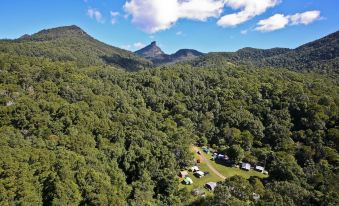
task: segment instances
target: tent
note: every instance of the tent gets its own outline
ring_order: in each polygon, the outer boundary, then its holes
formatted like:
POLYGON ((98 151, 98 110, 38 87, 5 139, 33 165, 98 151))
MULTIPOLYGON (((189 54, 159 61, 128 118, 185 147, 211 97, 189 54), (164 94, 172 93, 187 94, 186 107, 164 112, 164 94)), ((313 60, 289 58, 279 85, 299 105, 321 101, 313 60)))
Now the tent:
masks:
POLYGON ((193 180, 191 178, 187 177, 185 177, 183 181, 186 185, 188 185, 193 184, 193 180))
POLYGON ((210 189, 208 190, 214 191, 214 190, 217 185, 217 183, 215 182, 209 182, 205 184, 205 188, 210 189))
POLYGON ((191 169, 191 171, 196 172, 194 171, 199 171, 199 168, 197 166, 193 166, 191 169))
POLYGON ((188 174, 188 172, 186 171, 181 171, 179 175, 179 176, 183 178, 187 176, 188 174))
POLYGON ((193 174, 197 177, 200 178, 204 176, 205 175, 204 172, 200 171, 197 171, 193 174))

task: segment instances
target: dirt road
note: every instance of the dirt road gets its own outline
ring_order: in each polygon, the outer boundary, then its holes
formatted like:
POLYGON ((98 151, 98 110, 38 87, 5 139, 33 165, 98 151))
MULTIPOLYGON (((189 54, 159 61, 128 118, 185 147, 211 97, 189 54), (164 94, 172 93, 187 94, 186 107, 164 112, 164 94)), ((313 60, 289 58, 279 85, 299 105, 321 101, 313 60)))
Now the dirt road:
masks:
POLYGON ((198 147, 194 146, 193 147, 194 151, 197 153, 199 150, 201 154, 202 155, 199 155, 202 160, 202 162, 205 162, 209 169, 223 180, 227 178, 224 176, 216 170, 210 162, 210 160, 204 156, 204 154, 198 147))

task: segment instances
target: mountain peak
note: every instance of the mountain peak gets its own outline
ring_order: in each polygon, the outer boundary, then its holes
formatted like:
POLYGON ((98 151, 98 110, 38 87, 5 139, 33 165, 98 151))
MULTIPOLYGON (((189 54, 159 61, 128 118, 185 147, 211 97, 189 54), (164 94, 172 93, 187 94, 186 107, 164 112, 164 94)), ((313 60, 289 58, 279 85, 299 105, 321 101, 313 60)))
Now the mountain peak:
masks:
POLYGON ((157 58, 161 57, 166 54, 157 46, 156 41, 152 41, 151 44, 135 52, 137 54, 148 59, 157 58))
POLYGON ((135 52, 136 54, 149 60, 156 64, 160 64, 175 63, 181 61, 185 61, 194 59, 200 56, 204 55, 204 54, 198 51, 190 49, 183 49, 179 50, 175 53, 170 55, 164 53, 157 45, 156 41, 153 41, 147 46, 135 52))
POLYGON ((19 40, 28 40, 39 41, 43 41, 61 38, 65 38, 84 37, 89 38, 90 36, 83 30, 79 27, 75 25, 71 25, 69 26, 65 26, 49 29, 45 29, 38 32, 30 36, 26 35, 23 37, 19 38, 19 40))

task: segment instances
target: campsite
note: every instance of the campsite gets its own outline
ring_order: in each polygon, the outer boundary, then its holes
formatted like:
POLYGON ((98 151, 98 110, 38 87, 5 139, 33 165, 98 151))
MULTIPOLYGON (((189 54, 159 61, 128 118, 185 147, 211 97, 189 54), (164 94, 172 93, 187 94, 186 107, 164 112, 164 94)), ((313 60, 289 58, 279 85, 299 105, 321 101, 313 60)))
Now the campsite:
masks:
MULTIPOLYGON (((269 176, 257 170, 264 170, 264 167, 255 167, 251 168, 251 165, 247 163, 243 163, 247 169, 242 169, 241 165, 238 167, 233 167, 220 164, 220 161, 215 161, 213 157, 213 150, 209 149, 206 147, 191 146, 191 151, 194 155, 194 159, 193 161, 195 165, 188 167, 187 170, 184 170, 179 173, 180 188, 184 189, 185 188, 190 191, 193 196, 198 197, 204 197, 207 195, 213 195, 210 185, 214 185, 213 188, 221 181, 227 178, 237 175, 243 177, 247 179, 253 176, 263 179, 269 176), (193 180, 190 184, 187 184, 187 179, 193 180), (207 173, 207 175, 201 175, 207 173)), ((221 155, 218 156, 221 157, 221 155)))

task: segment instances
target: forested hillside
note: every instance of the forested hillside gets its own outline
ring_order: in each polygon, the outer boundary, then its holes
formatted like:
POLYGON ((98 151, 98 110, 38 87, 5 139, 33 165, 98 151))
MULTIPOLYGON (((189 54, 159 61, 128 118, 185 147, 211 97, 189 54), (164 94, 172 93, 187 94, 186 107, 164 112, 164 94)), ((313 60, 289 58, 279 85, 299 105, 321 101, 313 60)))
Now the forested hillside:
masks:
POLYGON ((283 69, 250 69, 240 66, 226 65, 215 68, 195 68, 188 65, 174 65, 131 73, 108 66, 82 66, 76 61, 55 61, 33 57, 18 56, 12 53, 0 53, 0 205, 117 205, 316 205, 339 205, 338 170, 339 129, 338 124, 338 77, 321 75, 314 73, 298 73, 283 69), (265 180, 251 178, 247 180, 237 176, 227 179, 216 188, 214 196, 191 203, 187 189, 179 189, 179 182, 176 176, 181 169, 192 164, 192 155, 189 151, 189 146, 195 143, 208 144, 221 151, 233 151, 235 157, 253 163, 265 163, 270 176, 265 180), (251 197, 254 191, 262 197, 256 203, 251 197))
POLYGON ((32 35, 25 35, 18 39, 14 40, 0 40, 0 51, 6 53, 36 57, 42 57, 60 61, 72 61, 82 66, 110 64, 130 71, 134 71, 150 67, 152 63, 144 59, 139 57, 133 53, 122 49, 105 44, 91 37, 80 28, 76 26, 67 26, 44 30, 32 35))
POLYGON ((268 49, 242 48, 236 52, 213 52, 192 61, 191 64, 195 66, 207 67, 216 66, 220 66, 232 64, 244 66, 260 68, 264 67, 283 68, 299 71, 315 71, 323 73, 331 73, 333 72, 338 73, 339 63, 339 31, 336 32, 325 37, 307 44, 301 46, 295 49, 278 48, 268 49))

